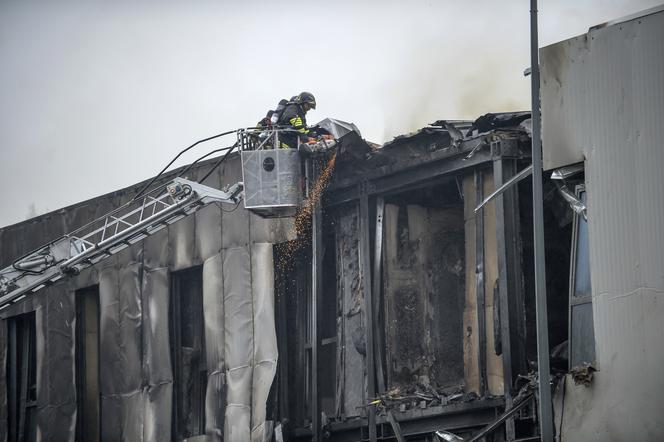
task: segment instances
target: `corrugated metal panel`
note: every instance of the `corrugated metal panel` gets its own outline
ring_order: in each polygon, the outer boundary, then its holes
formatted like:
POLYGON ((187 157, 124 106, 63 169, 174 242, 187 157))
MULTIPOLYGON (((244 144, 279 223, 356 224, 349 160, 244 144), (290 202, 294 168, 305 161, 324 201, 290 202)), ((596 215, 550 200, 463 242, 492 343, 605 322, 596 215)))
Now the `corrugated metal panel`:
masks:
POLYGON ((664 11, 595 30, 585 35, 542 49, 543 144, 545 167, 550 168, 585 160, 590 244, 590 256, 598 372, 592 388, 568 386, 564 416, 564 435, 569 440, 659 440, 664 432, 664 422, 661 418, 664 389, 664 326, 661 319, 664 315, 664 231, 664 205, 661 198, 664 193, 664 127, 662 121, 664 107, 664 11))

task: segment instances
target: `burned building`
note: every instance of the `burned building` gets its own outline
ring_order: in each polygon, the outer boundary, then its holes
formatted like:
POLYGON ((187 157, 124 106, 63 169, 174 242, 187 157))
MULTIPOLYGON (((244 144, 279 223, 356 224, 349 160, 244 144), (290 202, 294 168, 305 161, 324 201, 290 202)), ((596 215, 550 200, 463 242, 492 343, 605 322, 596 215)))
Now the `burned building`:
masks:
MULTIPOLYGON (((467 436, 500 419, 491 437, 513 439, 537 434, 534 402, 527 378, 535 358, 530 189, 526 179, 490 199, 495 190, 524 176, 530 163, 529 113, 486 114, 475 121, 440 121, 378 147, 364 141, 353 126, 342 137, 334 154, 315 155, 305 161, 307 171, 311 217, 270 219, 241 208, 211 205, 70 278, 46 288, 2 310, 4 363, 2 416, 9 440, 44 438, 63 440, 177 440, 204 437, 229 440, 297 440, 430 439, 436 430, 467 436), (321 173, 330 179, 320 201, 315 182, 321 173), (519 413, 498 419, 519 404, 519 413)), ((5 266, 30 249, 132 199, 139 185, 2 229, 2 259, 5 266)), ((550 181, 547 203, 550 275, 551 342, 554 346, 567 340, 569 250, 572 233, 572 210, 550 181)), ((215 160, 199 163, 186 172, 190 179, 205 177, 204 183, 218 189, 240 180, 239 157, 231 157, 217 170, 215 160)))
MULTIPOLYGON (((521 112, 487 114, 474 121, 442 120, 380 146, 365 142, 356 127, 345 124, 334 150, 304 157, 305 203, 297 218, 271 218, 292 213, 291 199, 276 210, 260 198, 274 199, 275 180, 254 180, 269 191, 251 194, 251 207, 207 205, 194 213, 182 213, 149 237, 125 241, 123 247, 77 274, 3 305, 0 315, 0 429, 4 440, 83 440, 372 441, 539 440, 537 406, 537 334, 533 258, 533 215, 531 181, 531 114, 521 112)), ((656 121, 663 105, 662 8, 590 30, 587 34, 541 49, 544 180, 544 229, 549 342, 556 436, 566 440, 656 440, 661 433, 662 354, 662 228, 662 125, 656 121)), ((129 202, 143 186, 138 185, 0 229, 0 267, 15 266, 27 252, 129 202)), ((218 190, 241 180, 241 157, 231 155, 221 164, 215 158, 187 167, 186 176, 218 190)), ((255 164, 267 172, 279 171, 279 162, 258 156, 255 164)), ((182 173, 181 169, 159 178, 165 182, 182 173)), ((300 181, 287 176, 288 187, 300 181)))
MULTIPOLYGON (((521 181, 530 164, 529 113, 487 114, 475 121, 440 121, 375 149, 358 141, 342 147, 336 160, 334 177, 312 222, 312 248, 301 252, 295 270, 277 274, 276 309, 282 319, 277 322, 281 355, 286 348, 287 360, 281 359, 277 375, 277 420, 290 423, 291 434, 306 441, 313 435, 311 428, 323 428, 321 435, 334 440, 398 439, 425 440, 438 429, 467 437, 494 421, 517 402, 524 407, 518 415, 509 417, 492 437, 514 439, 537 434, 534 410, 524 397, 532 398, 526 376, 535 369, 534 304, 532 266, 532 212, 529 181, 521 181), (518 182, 487 202, 497 187, 518 182)), ((547 179, 547 227, 552 246, 547 249, 552 274, 550 302, 552 346, 567 341, 569 255, 573 213, 552 182, 547 179)))

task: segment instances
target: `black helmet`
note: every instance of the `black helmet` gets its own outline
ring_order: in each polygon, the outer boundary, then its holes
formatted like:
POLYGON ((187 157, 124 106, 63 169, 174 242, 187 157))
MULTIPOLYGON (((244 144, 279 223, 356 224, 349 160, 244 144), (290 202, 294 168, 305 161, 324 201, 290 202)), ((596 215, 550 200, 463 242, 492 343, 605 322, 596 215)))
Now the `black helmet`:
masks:
POLYGON ((316 107, 316 102, 315 98, 312 93, 307 92, 303 92, 298 95, 294 101, 299 104, 309 104, 314 110, 316 107))

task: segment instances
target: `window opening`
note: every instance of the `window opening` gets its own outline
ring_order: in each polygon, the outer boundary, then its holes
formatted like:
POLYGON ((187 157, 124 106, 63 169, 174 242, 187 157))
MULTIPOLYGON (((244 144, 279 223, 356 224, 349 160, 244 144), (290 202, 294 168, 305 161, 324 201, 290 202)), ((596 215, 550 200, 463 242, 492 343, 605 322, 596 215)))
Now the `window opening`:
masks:
POLYGON ((100 441, 100 395, 99 372, 99 286, 93 286, 76 291, 76 380, 77 402, 76 441, 100 441))
POLYGON ((7 319, 8 331, 7 380, 8 418, 8 441, 13 442, 23 441, 30 442, 36 440, 36 401, 37 397, 36 384, 36 327, 35 312, 31 312, 7 319))
POLYGON ((279 342, 279 355, 278 366, 280 381, 280 398, 283 402, 280 406, 280 416, 282 420, 287 419, 299 426, 305 425, 309 410, 309 387, 308 370, 310 346, 308 326, 311 312, 309 303, 310 289, 311 250, 296 241, 275 244, 274 252, 275 272, 275 301, 278 307, 282 309, 280 318, 277 324, 277 330, 279 342))
POLYGON ((205 434, 205 399, 207 384, 207 373, 204 328, 202 282, 202 266, 176 272, 171 275, 170 326, 171 353, 174 384, 173 390, 174 400, 172 426, 174 441, 205 434))
MULTIPOLYGON (((573 253, 571 262, 570 281, 570 333, 570 369, 584 364, 595 362, 595 346, 590 273, 588 226, 587 220, 575 213, 574 220, 572 246, 573 253)), ((586 204, 586 192, 584 186, 577 186, 576 195, 586 204)))

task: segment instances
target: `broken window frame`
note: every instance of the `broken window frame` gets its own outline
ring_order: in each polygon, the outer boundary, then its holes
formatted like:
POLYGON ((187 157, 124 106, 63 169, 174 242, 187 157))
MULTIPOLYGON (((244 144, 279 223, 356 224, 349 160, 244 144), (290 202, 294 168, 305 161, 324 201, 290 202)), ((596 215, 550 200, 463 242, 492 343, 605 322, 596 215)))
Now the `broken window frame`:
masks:
POLYGON ((7 438, 8 442, 21 441, 36 441, 36 423, 37 389, 36 377, 37 363, 36 338, 36 315, 33 311, 11 317, 6 319, 7 323, 8 338, 6 374, 7 386, 7 399, 8 421, 7 438))
POLYGON ((169 335, 173 378, 172 433, 172 440, 177 441, 205 434, 205 403, 207 384, 207 369, 204 322, 203 301, 203 289, 202 266, 196 266, 170 273, 169 335), (184 381, 185 363, 183 359, 183 334, 185 326, 194 327, 190 330, 193 347, 186 347, 192 350, 192 365, 189 369, 190 377, 192 384, 190 394, 187 402, 181 392, 182 386, 184 381), (190 324, 184 324, 182 313, 183 302, 191 302, 190 307, 192 320, 190 324), (187 422, 187 417, 193 415, 193 421, 187 422))
MULTIPOLYGON (((574 212, 570 266, 569 301, 569 324, 568 334, 569 338, 568 357, 569 369, 571 370, 584 364, 594 365, 596 361, 596 349, 594 333, 594 321, 592 307, 591 273, 589 258, 589 227, 587 219, 579 213, 574 212), (588 258, 586 271, 587 275, 588 293, 578 296, 577 291, 577 276, 579 268, 579 247, 585 247, 585 254, 588 258), (590 322, 587 324, 577 324, 583 328, 574 327, 579 318, 573 313, 585 305, 590 305, 590 312, 581 320, 590 322), (580 351, 582 357, 592 355, 584 360, 576 360, 575 339, 581 339, 586 341, 584 346, 580 351), (586 335, 578 335, 583 330, 587 331, 586 335), (584 233, 580 230, 585 226, 584 233)), ((587 206, 587 193, 584 185, 580 184, 575 187, 575 195, 587 206)))
POLYGON ((75 352, 76 358, 75 365, 76 369, 75 374, 76 392, 77 396, 76 441, 99 441, 101 436, 100 363, 100 320, 99 297, 99 286, 95 285, 75 291, 76 305, 76 325, 75 352), (92 325, 96 332, 97 337, 94 348, 90 348, 88 338, 88 325, 92 325), (96 365, 96 379, 89 379, 88 365, 90 362, 96 365), (87 315, 92 312, 96 316, 92 318, 87 315), (95 407, 90 407, 91 403, 95 403, 95 407), (91 312, 88 307, 92 308, 91 312))

